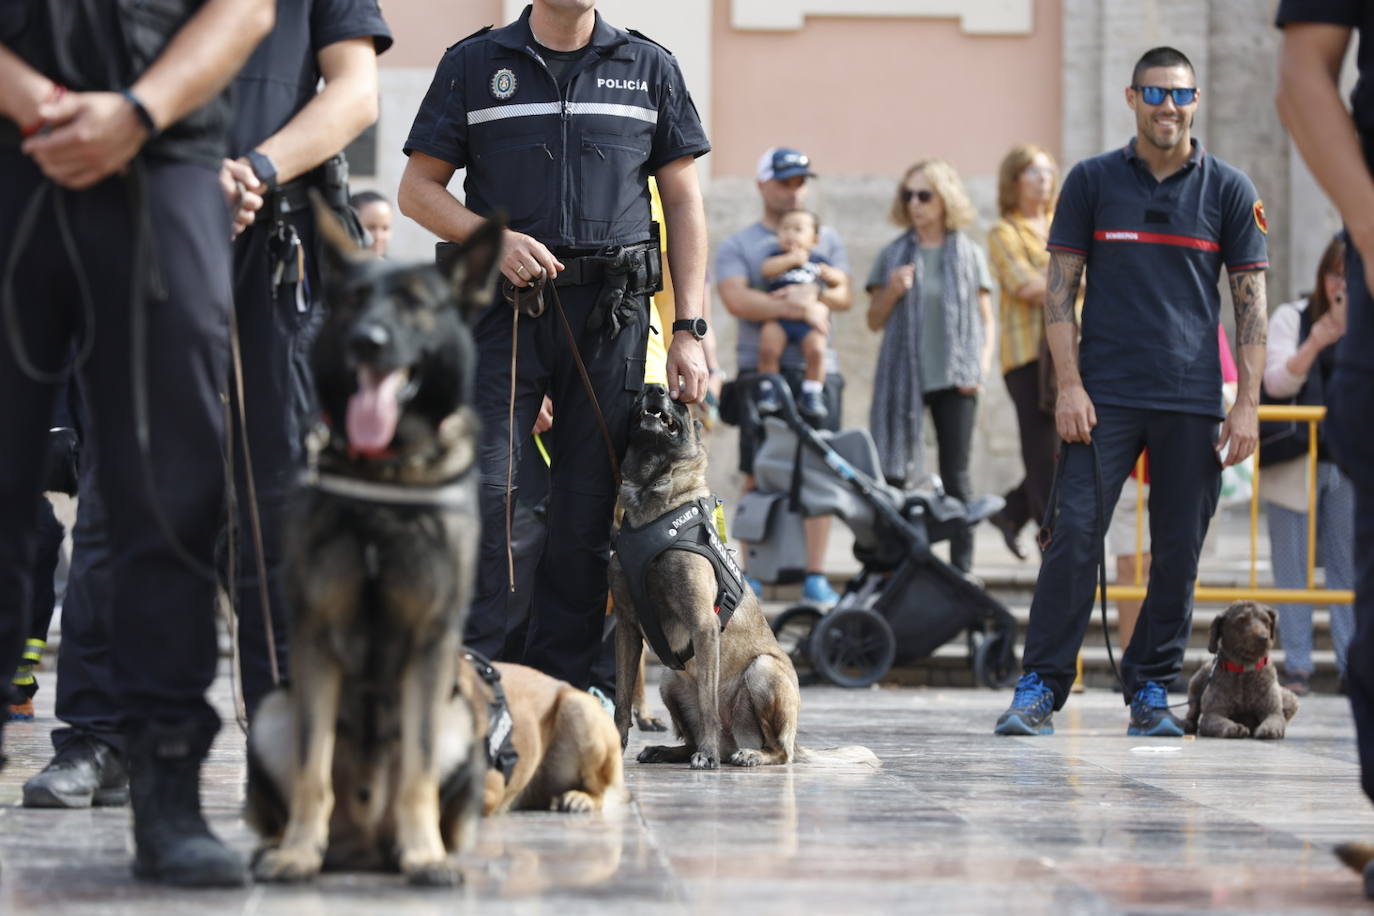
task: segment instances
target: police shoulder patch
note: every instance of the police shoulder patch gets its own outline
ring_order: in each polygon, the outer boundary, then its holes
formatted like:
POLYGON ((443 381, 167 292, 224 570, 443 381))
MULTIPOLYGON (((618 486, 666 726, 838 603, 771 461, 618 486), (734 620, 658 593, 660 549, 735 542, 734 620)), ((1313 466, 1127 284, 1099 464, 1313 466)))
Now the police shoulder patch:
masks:
POLYGON ((672 54, 671 50, 639 31, 634 29, 627 29, 628 34, 634 37, 659 47, 670 55, 672 54))
POLYGON ((494 25, 488 25, 480 29, 461 39, 448 47, 446 50, 451 50, 456 47, 484 34, 492 29, 494 25))
POLYGON ((1255 223, 1257 227, 1262 233, 1267 235, 1268 231, 1267 219, 1265 215, 1262 200, 1256 200, 1253 205, 1253 214, 1255 223))

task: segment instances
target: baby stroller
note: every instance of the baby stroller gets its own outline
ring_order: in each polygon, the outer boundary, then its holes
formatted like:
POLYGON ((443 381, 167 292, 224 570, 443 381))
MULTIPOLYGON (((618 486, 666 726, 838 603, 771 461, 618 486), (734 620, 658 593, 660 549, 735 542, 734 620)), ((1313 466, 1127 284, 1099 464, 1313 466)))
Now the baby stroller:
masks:
POLYGON ((734 519, 733 536, 748 543, 748 573, 768 582, 794 581, 797 544, 786 542, 791 531, 800 540, 800 524, 785 524, 788 510, 805 516, 836 515, 852 530, 861 571, 847 583, 839 601, 827 614, 807 603, 786 609, 772 627, 802 673, 808 669, 839 686, 864 687, 882 678, 894 664, 920 660, 963 632, 967 633, 971 664, 977 681, 989 687, 1004 687, 1014 679, 1017 667, 1014 649, 1016 623, 1009 610, 970 578, 932 553, 931 546, 995 513, 1004 504, 1000 496, 984 496, 967 504, 944 494, 937 481, 932 490, 901 491, 883 480, 874 443, 866 428, 818 433, 802 420, 786 383, 778 376, 769 377, 780 394, 781 410, 763 420, 766 435, 754 459, 757 488, 741 498, 734 519))

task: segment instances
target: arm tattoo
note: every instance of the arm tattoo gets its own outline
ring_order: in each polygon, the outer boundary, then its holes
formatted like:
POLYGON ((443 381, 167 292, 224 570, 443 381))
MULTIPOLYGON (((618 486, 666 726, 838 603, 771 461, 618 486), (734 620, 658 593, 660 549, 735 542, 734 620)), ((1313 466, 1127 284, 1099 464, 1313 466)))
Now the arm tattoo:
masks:
POLYGON ((1086 256, 1054 250, 1050 254, 1044 310, 1046 324, 1075 321, 1075 301, 1086 260, 1086 256))
POLYGON ((1267 339, 1267 303, 1264 271, 1256 270, 1229 275, 1229 280, 1236 321, 1238 344, 1242 346, 1251 345, 1265 346, 1267 339))

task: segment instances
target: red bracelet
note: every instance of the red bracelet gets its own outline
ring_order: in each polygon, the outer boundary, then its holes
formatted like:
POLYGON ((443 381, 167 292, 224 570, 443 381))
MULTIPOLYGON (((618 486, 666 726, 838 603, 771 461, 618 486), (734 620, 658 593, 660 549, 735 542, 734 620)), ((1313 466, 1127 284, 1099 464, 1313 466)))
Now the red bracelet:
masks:
MULTIPOLYGON (((28 126, 21 127, 21 137, 27 138, 39 133, 49 124, 45 118, 41 118, 28 126)), ((68 89, 62 84, 54 83, 47 97, 42 104, 51 104, 60 101, 65 95, 68 89)))

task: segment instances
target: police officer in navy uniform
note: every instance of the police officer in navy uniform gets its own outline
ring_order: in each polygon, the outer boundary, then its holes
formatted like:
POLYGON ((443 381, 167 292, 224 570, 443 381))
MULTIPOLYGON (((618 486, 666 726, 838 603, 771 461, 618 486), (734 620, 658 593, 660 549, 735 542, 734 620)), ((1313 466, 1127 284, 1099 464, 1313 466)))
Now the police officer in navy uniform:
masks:
POLYGON ((332 209, 351 215, 342 149, 378 118, 377 56, 391 45, 392 37, 375 0, 278 0, 277 24, 234 81, 235 116, 230 133, 231 154, 252 170, 265 204, 256 221, 235 240, 235 307, 242 350, 246 435, 236 438, 237 549, 236 554, 238 635, 243 694, 249 715, 272 685, 272 668, 265 626, 271 619, 280 675, 285 676, 287 617, 282 578, 282 539, 286 501, 305 462, 303 440, 316 408, 308 353, 323 316, 318 244, 309 193, 315 189, 332 209), (270 613, 263 614, 249 499, 257 499, 270 613), (254 488, 247 487, 244 440, 250 449, 254 488))
MULTIPOLYGON (((281 541, 286 497, 303 461, 301 441, 314 404, 306 353, 321 312, 313 214, 308 195, 312 187, 340 208, 346 204, 346 175, 329 160, 377 117, 376 55, 392 42, 375 0, 314 0, 310 2, 279 2, 275 26, 235 78, 232 89, 235 104, 224 171, 252 189, 238 198, 234 255, 234 298, 244 370, 246 435, 235 435, 237 532, 236 559, 240 667, 245 704, 250 712, 273 684, 265 626, 273 624, 280 674, 286 673, 286 611, 281 585, 281 541), (257 496, 271 614, 263 613, 248 503, 257 496), (250 446, 255 487, 247 486, 243 441, 250 446), (260 196, 265 205, 255 222, 242 203, 260 196)), ((23 786, 26 807, 77 807, 122 803, 125 781, 122 735, 114 728, 118 714, 110 665, 110 634, 103 582, 111 548, 99 492, 87 485, 80 501, 70 599, 64 605, 56 713, 66 726, 53 730, 54 759, 23 786)), ((83 482, 94 474, 83 467, 83 482)))
MULTIPOLYGON (((1374 261, 1374 3, 1369 0, 1281 0, 1276 21, 1284 30, 1277 109, 1314 175, 1341 213, 1350 242, 1345 269, 1348 298, 1348 327, 1336 350, 1336 367, 1329 387, 1326 438, 1343 470, 1355 484, 1356 632, 1348 651, 1347 688, 1355 721, 1364 793, 1374 801, 1374 435, 1369 422, 1374 413, 1374 298, 1371 294, 1369 267, 1374 261), (1360 32, 1357 59, 1359 75, 1348 112, 1340 96, 1339 76, 1353 31, 1360 32)), ((1368 843, 1341 850, 1348 865, 1362 867, 1365 896, 1374 899, 1374 844, 1368 843)))
POLYGON ((184 885, 239 885, 247 879, 243 859, 211 834, 200 812, 198 770, 221 723, 205 697, 216 671, 214 547, 223 500, 223 394, 228 371, 227 318, 230 301, 230 216, 220 175, 228 126, 226 85, 273 22, 271 0, 170 0, 153 7, 83 0, 30 0, 0 8, 0 228, 1 312, 6 327, 0 347, 0 425, 6 432, 6 460, 0 464, 0 607, 22 609, 0 620, 0 684, 9 684, 28 626, 26 609, 45 439, 64 365, 76 340, 76 364, 88 402, 91 444, 100 455, 98 485, 110 521, 112 675, 131 762, 136 875, 184 885))
MULTIPOLYGON (((553 300, 555 294, 565 309, 618 457, 624 455, 631 405, 643 383, 648 301, 658 264, 646 179, 655 176, 664 207, 676 311, 667 365, 670 394, 687 403, 705 393, 704 320, 705 222, 694 159, 710 147, 673 55, 645 37, 613 27, 596 13, 594 0, 536 0, 512 25, 480 32, 448 49, 404 145, 410 157, 399 190, 400 210, 445 240, 462 242, 485 218, 502 214, 509 220, 500 267, 513 289, 528 296, 531 283, 545 281, 543 315, 519 318, 514 422, 518 449, 547 392, 555 405, 546 547, 536 573, 524 662, 585 689, 604 619, 611 522, 616 494, 610 459, 553 300), (465 204, 451 196, 445 186, 456 169, 465 168, 465 204)), ((479 349, 476 407, 482 422, 482 544, 477 590, 466 633, 467 643, 487 655, 499 653, 505 634, 507 420, 510 394, 512 306, 500 299, 478 318, 474 331, 479 349)))

